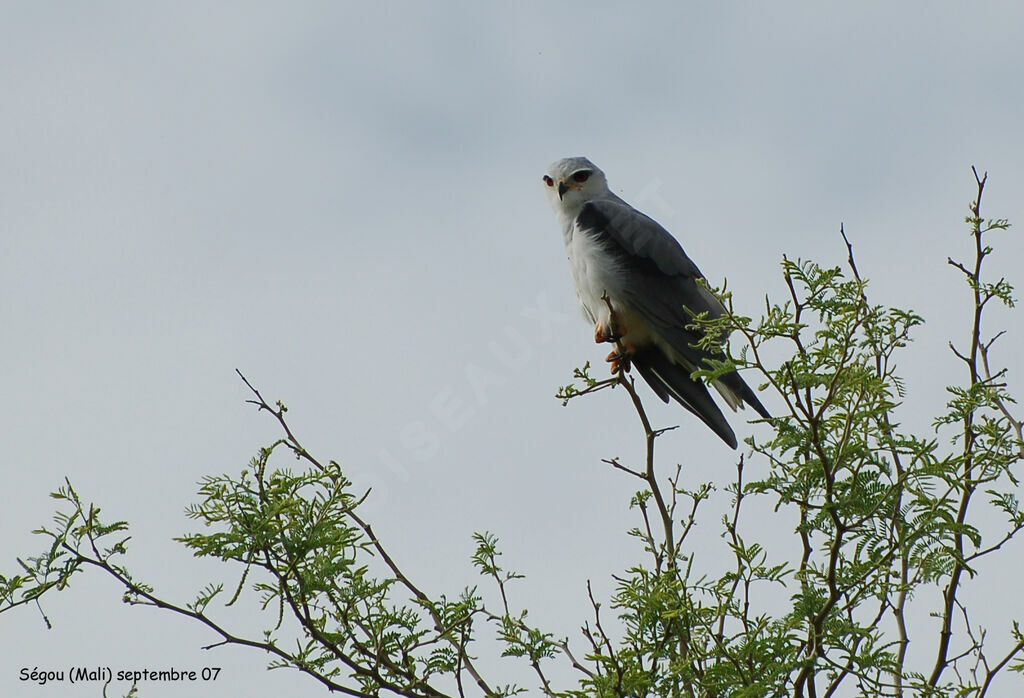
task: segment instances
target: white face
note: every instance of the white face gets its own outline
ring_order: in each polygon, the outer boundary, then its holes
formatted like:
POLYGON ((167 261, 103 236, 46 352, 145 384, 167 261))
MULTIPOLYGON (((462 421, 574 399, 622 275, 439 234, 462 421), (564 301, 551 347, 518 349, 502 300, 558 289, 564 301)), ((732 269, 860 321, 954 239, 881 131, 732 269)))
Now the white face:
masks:
POLYGON ((586 158, 577 157, 564 159, 554 162, 543 177, 546 193, 551 204, 556 210, 571 210, 581 208, 585 202, 603 195, 608 191, 606 179, 604 173, 586 158))

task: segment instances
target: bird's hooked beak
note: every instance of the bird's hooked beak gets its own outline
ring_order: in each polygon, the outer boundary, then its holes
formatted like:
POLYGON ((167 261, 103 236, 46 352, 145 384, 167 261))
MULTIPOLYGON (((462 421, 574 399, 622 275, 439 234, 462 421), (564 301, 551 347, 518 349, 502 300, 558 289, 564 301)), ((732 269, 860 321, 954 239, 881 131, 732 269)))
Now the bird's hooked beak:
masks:
POLYGON ((564 193, 570 189, 565 183, 560 181, 558 184, 558 191, 559 199, 562 200, 564 193))

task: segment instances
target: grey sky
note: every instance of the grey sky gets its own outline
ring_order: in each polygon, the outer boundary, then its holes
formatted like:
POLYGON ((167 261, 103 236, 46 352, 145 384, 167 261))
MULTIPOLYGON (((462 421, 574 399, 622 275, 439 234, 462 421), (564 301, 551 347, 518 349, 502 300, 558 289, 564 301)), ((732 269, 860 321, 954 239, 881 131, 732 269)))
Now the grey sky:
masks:
MULTIPOLYGON (((962 219, 973 192, 972 163, 991 172, 985 212, 1024 225, 1024 93, 1022 86, 1024 9, 1017 3, 861 3, 841 9, 825 3, 653 3, 641 8, 577 2, 443 5, 305 2, 265 3, 9 4, 0 27, 0 416, 8 504, 0 510, 2 570, 41 544, 29 531, 50 518, 50 492, 69 475, 82 494, 133 525, 132 567, 163 594, 185 601, 218 567, 198 563, 169 538, 192 528, 182 513, 203 474, 235 471, 278 432, 246 404, 237 366, 269 397, 289 404, 292 424, 313 452, 342 462, 358 485, 376 487, 371 504, 378 532, 425 589, 451 593, 478 581, 468 562, 474 529, 500 535, 507 564, 529 575, 516 593, 536 621, 571 637, 586 617, 585 581, 602 590, 638 553, 623 532, 635 523, 626 508, 633 485, 598 459, 638 456, 642 442, 623 396, 610 393, 563 409, 551 395, 577 365, 604 357, 576 310, 560 235, 539 183, 547 164, 561 156, 586 155, 607 173, 612 189, 665 224, 713 282, 727 278, 741 309, 755 314, 767 294, 783 293, 777 265, 783 253, 840 265, 846 256, 837 228, 844 221, 876 301, 911 306, 929 320, 902 361, 909 391, 904 422, 928 425, 958 367, 944 346, 967 333, 966 296, 945 258, 970 253, 962 219)), ((4 618, 0 642, 0 695, 43 695, 16 679, 20 667, 69 665, 227 667, 206 695, 270 695, 320 689, 303 676, 263 670, 264 656, 235 649, 199 650, 215 639, 184 621, 121 605, 113 583, 91 574, 44 607, 56 627, 48 632, 33 608, 4 618)), ((734 455, 683 410, 649 400, 661 424, 683 424, 660 446, 665 468, 682 459, 690 482, 728 480, 734 455)), ((1024 607, 1007 573, 972 592, 999 599, 1001 620, 1024 607)), ((1022 245, 1007 234, 992 269, 1020 279, 1022 245)), ((995 315, 1011 324, 1000 355, 1020 380, 1019 316, 995 315)), ((499 682, 527 676, 510 661, 492 669, 499 682)), ((182 695, 175 687, 146 685, 145 697, 182 695)), ((717 515, 710 508, 702 527, 716 541, 717 515)), ((753 428, 732 417, 741 440, 753 428)))

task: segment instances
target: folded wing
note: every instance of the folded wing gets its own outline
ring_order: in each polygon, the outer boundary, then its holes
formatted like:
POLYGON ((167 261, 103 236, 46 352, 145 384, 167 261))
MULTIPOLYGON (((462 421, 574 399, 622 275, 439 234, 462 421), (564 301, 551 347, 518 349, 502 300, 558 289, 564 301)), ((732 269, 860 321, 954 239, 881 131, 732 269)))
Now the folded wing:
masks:
MULTIPOLYGON (((673 236, 654 220, 619 200, 589 201, 583 208, 577 220, 580 230, 601 246, 620 268, 621 288, 609 289, 614 296, 640 314, 677 356, 671 357, 652 347, 639 352, 633 361, 641 375, 664 401, 673 398, 701 419, 735 449, 736 439, 717 406, 711 399, 703 383, 690 378, 691 371, 706 365, 704 359, 723 356, 722 352, 710 352, 695 346, 702 338, 698 330, 689 328, 693 315, 707 312, 710 317, 718 317, 725 312, 719 300, 697 281, 704 277, 673 236)), ((754 393, 738 374, 734 372, 721 377, 715 386, 733 409, 749 403, 763 418, 770 416, 754 393)))

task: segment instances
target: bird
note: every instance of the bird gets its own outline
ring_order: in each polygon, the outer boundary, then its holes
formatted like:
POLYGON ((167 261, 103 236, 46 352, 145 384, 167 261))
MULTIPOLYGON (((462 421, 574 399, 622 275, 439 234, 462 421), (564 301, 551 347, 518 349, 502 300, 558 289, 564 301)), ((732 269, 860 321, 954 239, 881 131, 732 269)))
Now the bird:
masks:
MULTIPOLYGON (((607 356, 613 373, 634 367, 663 402, 673 399, 711 428, 731 449, 737 449, 737 437, 703 382, 690 376, 711 358, 724 359, 724 351, 697 347, 704 334, 693 326, 693 316, 703 313, 717 319, 726 311, 720 300, 701 282, 705 278, 677 240, 655 220, 630 205, 610 190, 605 173, 585 157, 569 157, 554 162, 543 176, 544 189, 560 225, 577 297, 585 318, 595 325, 595 343, 615 342, 617 349, 607 356)), ((756 395, 736 371, 721 376, 711 384, 734 412, 749 404, 763 419, 771 417, 756 395)))

